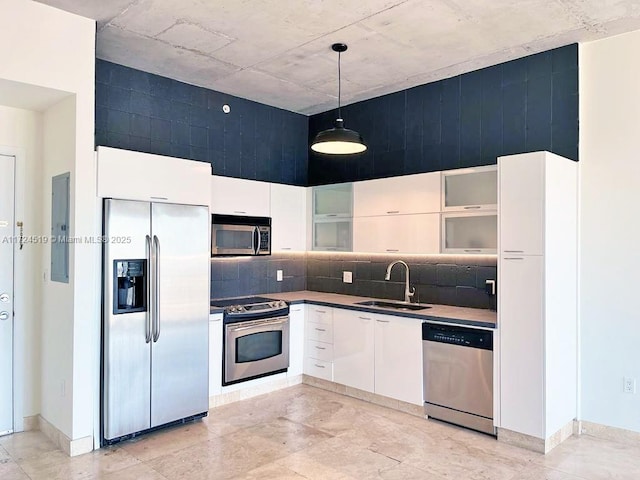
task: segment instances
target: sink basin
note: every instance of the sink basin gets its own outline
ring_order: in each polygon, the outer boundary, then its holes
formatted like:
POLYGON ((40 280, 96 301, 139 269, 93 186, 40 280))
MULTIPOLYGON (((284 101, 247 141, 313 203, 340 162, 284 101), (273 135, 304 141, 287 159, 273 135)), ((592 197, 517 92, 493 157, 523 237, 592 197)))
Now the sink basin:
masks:
POLYGON ((407 310, 411 311, 416 310, 421 310, 431 308, 430 306, 426 305, 396 301, 371 300, 369 301, 356 302, 357 305, 370 306, 374 307, 389 308, 401 310, 407 310))

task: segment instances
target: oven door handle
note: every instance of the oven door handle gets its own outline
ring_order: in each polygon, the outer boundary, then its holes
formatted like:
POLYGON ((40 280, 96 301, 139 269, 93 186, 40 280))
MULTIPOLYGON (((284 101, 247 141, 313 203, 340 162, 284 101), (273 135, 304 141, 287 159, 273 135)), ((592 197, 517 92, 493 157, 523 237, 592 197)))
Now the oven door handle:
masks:
POLYGON ((236 327, 230 326, 227 327, 229 332, 236 332, 259 328, 267 326, 273 326, 284 325, 288 323, 288 318, 274 321, 269 320, 262 322, 258 323, 254 323, 248 326, 240 326, 236 327))

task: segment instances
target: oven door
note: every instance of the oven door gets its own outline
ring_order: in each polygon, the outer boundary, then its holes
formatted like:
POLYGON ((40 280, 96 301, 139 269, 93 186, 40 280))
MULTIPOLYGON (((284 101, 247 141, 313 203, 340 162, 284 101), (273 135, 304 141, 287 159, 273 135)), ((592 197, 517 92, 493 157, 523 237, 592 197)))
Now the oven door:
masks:
POLYGON ((225 328, 225 349, 224 378, 223 385, 285 371, 289 365, 289 316, 279 317, 227 324, 225 328))

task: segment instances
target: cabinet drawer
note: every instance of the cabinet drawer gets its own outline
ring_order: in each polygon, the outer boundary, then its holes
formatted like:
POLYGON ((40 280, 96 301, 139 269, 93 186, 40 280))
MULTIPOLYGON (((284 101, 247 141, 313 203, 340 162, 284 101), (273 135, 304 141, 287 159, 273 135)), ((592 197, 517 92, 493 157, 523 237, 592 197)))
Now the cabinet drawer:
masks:
POLYGON ((311 340, 332 344, 333 342, 333 328, 331 324, 327 324, 307 323, 306 336, 307 340, 311 340))
POLYGON ((306 357, 305 360, 304 372, 308 375, 331 381, 333 380, 333 363, 306 357))
POLYGON ((310 358, 331 362, 333 359, 333 345, 327 343, 319 342, 311 340, 307 340, 306 345, 306 356, 310 358))
POLYGON ((333 313, 332 308, 328 307, 310 306, 308 308, 307 317, 309 322, 323 324, 328 325, 332 325, 333 321, 333 313))

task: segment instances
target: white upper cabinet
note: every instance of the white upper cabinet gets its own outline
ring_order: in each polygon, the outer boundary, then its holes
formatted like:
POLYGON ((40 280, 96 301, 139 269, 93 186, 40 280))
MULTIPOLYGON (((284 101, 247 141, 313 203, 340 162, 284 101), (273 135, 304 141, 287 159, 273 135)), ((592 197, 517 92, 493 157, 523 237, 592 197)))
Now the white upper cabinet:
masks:
POLYGON ((354 251, 372 253, 400 253, 423 254, 438 254, 440 246, 439 230, 440 215, 436 213, 428 214, 396 215, 365 217, 354 217, 354 251))
POLYGON ((307 240, 307 188, 280 184, 272 184, 270 197, 271 205, 272 229, 272 251, 305 251, 307 240))
POLYGON ((442 172, 442 211, 456 211, 493 210, 497 208, 498 194, 497 165, 460 169, 442 172))
POLYGON ((427 173, 355 182, 353 185, 354 197, 353 217, 412 214, 421 213, 432 213, 440 211, 440 172, 427 173))
MULTIPOLYGON (((257 216, 270 217, 270 193, 271 189, 269 183, 257 181, 212 175, 211 178, 211 212, 218 214, 238 215, 245 216, 257 216)), ((192 188, 189 184, 184 188, 192 188)))
POLYGON ((97 189, 98 197, 198 205, 209 205, 211 168, 210 164, 206 163, 100 146, 97 150, 97 189))
POLYGON ((545 161, 541 154, 514 155, 507 157, 501 157, 499 175, 500 201, 500 248, 502 253, 509 253, 533 255, 542 255, 544 240, 544 199, 545 195, 544 174, 545 161))

